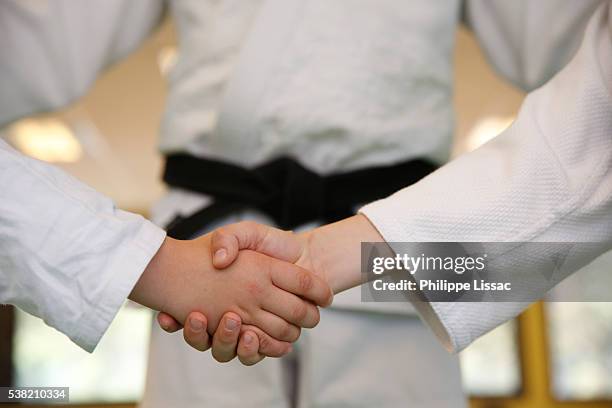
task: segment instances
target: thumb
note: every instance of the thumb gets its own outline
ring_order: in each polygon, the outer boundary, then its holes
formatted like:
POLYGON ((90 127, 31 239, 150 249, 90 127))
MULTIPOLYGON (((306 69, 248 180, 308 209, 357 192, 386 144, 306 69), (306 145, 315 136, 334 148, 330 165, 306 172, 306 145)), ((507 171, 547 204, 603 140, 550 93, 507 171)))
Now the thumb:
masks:
POLYGON ((237 257, 240 249, 244 249, 245 244, 239 241, 238 234, 244 234, 244 232, 240 232, 236 226, 240 224, 233 224, 219 228, 212 233, 211 240, 211 249, 213 260, 213 266, 219 269, 223 269, 231 265, 237 257))
POLYGON ((265 225, 250 221, 245 221, 228 225, 215 230, 212 234, 211 239, 211 250, 213 258, 213 265, 219 269, 223 269, 232 264, 238 255, 238 252, 243 249, 249 249, 285 261, 293 263, 297 261, 302 253, 303 249, 303 243, 296 235, 289 231, 285 231, 265 225))

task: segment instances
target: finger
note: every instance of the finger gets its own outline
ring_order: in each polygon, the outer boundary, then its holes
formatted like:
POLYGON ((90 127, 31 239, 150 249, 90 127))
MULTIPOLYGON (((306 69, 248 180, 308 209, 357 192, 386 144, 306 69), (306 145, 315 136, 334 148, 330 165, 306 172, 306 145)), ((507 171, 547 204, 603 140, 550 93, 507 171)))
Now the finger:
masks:
POLYGON ((293 325, 276 315, 265 310, 261 309, 254 316, 255 320, 254 324, 268 334, 278 340, 288 342, 295 342, 299 337, 301 330, 298 326, 293 325))
POLYGON ((237 350, 238 357, 240 361, 243 365, 250 366, 255 364, 261 361, 265 356, 259 353, 259 341, 257 335, 253 331, 247 330, 240 337, 237 350))
POLYGON ((242 328, 243 332, 250 331, 254 332, 257 336, 257 339, 259 343, 259 354, 269 357, 281 357, 291 352, 292 348, 291 343, 280 341, 272 337, 257 327, 249 325, 243 325, 242 328))
POLYGON ((188 315, 183 332, 183 336, 186 342, 192 347, 200 351, 207 351, 210 347, 210 339, 207 330, 207 320, 206 316, 199 312, 192 312, 188 315))
POLYGON ((240 334, 241 319, 236 313, 228 312, 223 316, 219 325, 213 337, 212 354, 215 359, 219 362, 227 362, 232 360, 236 355, 236 351, 238 343, 238 339, 240 334))
POLYGON ((307 270, 292 264, 280 262, 271 262, 270 272, 273 283, 278 287, 284 290, 305 298, 322 307, 328 306, 332 303, 333 297, 333 292, 327 283, 321 278, 315 274, 307 270))
POLYGON ((320 317, 318 308, 313 304, 293 294, 277 288, 273 288, 271 293, 262 300, 262 306, 265 310, 278 316, 288 322, 300 327, 309 328, 313 328, 319 323, 320 317))
POLYGON ((171 316, 168 314, 163 312, 159 312, 157 316, 157 320, 160 327, 165 331, 169 333, 173 333, 181 329, 182 325, 171 316))
POLYGON ((211 240, 211 252, 213 256, 213 265, 217 268, 222 269, 232 264, 241 249, 250 249, 278 259, 293 263, 297 261, 300 257, 302 252, 303 246, 299 238, 291 232, 281 230, 268 226, 250 221, 244 221, 239 223, 227 225, 219 228, 212 233, 211 240))

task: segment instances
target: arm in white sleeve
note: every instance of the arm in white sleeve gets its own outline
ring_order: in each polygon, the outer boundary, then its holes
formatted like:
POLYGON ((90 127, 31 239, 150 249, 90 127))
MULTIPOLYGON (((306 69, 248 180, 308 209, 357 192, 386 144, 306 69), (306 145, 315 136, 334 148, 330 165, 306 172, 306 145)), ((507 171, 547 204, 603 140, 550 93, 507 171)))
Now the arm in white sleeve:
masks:
MULTIPOLYGON (((432 242, 436 241, 527 242, 598 242, 592 253, 579 259, 569 259, 575 270, 612 247, 612 102, 610 88, 612 84, 612 31, 610 2, 599 8, 592 18, 579 51, 570 63, 554 79, 527 97, 514 124, 502 134, 476 151, 458 158, 418 183, 361 209, 387 241, 432 242)), ((527 306, 523 303, 492 303, 427 303, 420 309, 424 317, 450 349, 461 350, 481 335, 517 315, 527 306)), ((515 265, 522 264, 521 268, 508 268, 509 277, 519 273, 525 288, 535 287, 540 296, 566 276, 554 276, 547 286, 538 286, 536 273, 529 272, 543 269, 555 254, 547 254, 546 259, 530 259, 528 263, 517 257, 515 265)))
POLYGON ((465 4, 464 22, 471 28, 488 59, 498 72, 519 88, 530 91, 544 84, 568 62, 579 47, 587 22, 597 7, 603 0, 511 0, 467 0, 465 4))
POLYGON ((111 201, 53 166, 23 156, 0 140, 0 302, 15 305, 27 312, 40 317, 49 325, 68 335, 78 345, 89 351, 93 350, 142 273, 163 242, 166 233, 140 216, 116 209, 111 201))
POLYGON ((38 112, 52 110, 68 104, 85 93, 101 71, 136 48, 160 20, 164 4, 162 0, 91 0, 85 1, 51 0, 24 1, 20 0, 1 0, 0 5, 0 105, 0 126, 19 118, 38 112))

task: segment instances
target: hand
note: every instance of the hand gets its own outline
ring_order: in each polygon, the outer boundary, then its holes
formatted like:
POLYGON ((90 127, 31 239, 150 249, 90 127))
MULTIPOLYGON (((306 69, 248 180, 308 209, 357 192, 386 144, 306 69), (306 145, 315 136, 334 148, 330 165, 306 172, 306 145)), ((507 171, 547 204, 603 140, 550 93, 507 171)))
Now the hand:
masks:
MULTIPOLYGON (((339 222, 300 234, 296 234, 248 221, 222 227, 213 232, 211 248, 215 267, 222 269, 232 264, 242 249, 248 249, 263 253, 299 265, 316 273, 328 282, 334 293, 353 287, 361 283, 360 268, 360 242, 382 242, 383 238, 363 215, 358 215, 339 222)), ((244 349, 245 351, 244 336, 240 335, 239 342, 234 336, 233 343, 224 349, 224 358, 231 360, 237 353, 241 361, 245 360, 244 349)), ((260 348, 260 353, 267 354, 260 348)))
POLYGON ((314 327, 319 321, 318 309, 300 296, 324 307, 331 302, 332 293, 325 282, 307 270, 251 251, 242 251, 234 263, 222 273, 213 268, 210 253, 210 234, 194 240, 181 242, 168 237, 139 280, 130 296, 132 300, 155 309, 165 311, 177 321, 184 323, 189 312, 198 309, 207 317, 207 333, 215 333, 223 312, 230 311, 238 315, 244 323, 256 326, 275 338, 284 341, 295 341, 299 336, 301 327, 314 327))
POLYGON ((292 351, 291 343, 279 341, 271 337, 257 327, 242 324, 239 316, 231 312, 224 314, 219 327, 215 333, 211 344, 210 338, 207 332, 207 319, 201 312, 190 312, 184 328, 168 314, 160 312, 157 319, 162 329, 170 333, 183 329, 183 335, 186 342, 194 348, 200 351, 205 351, 212 347, 212 355, 218 362, 227 362, 231 360, 237 355, 242 364, 249 366, 257 363, 265 357, 281 357, 292 351), (241 344, 237 343, 240 336, 241 344))
MULTIPOLYGON (((212 234, 213 246, 216 238, 218 249, 217 258, 221 255, 221 262, 217 263, 220 268, 227 268, 237 257, 240 249, 251 247, 260 252, 277 254, 280 259, 293 263, 297 262, 305 248, 302 238, 294 234, 251 222, 243 222, 216 230, 212 234), (236 238, 236 244, 224 245, 224 240, 236 238), (259 239, 269 232, 271 235, 265 240, 259 239), (250 243, 250 237, 258 242, 250 243), (222 254, 229 250, 231 255, 222 254), (234 238, 233 233, 241 234, 234 238), (267 244, 272 246, 266 249, 267 244)), ((237 355, 240 361, 246 365, 252 365, 262 360, 265 356, 272 357, 280 357, 291 351, 290 344, 276 340, 260 330, 252 326, 243 325, 241 330, 237 329, 230 332, 221 328, 215 332, 212 343, 212 355, 218 362, 226 362, 231 360, 237 355), (257 329, 257 336, 252 337, 257 329)), ((192 329, 192 319, 199 320, 200 324, 205 326, 206 318, 202 313, 194 312, 189 317, 183 330, 185 341, 193 347, 202 351, 209 349, 211 345, 208 333, 192 329)), ((171 333, 179 330, 183 327, 167 313, 160 312, 158 316, 158 322, 164 330, 171 333)), ((225 316, 232 315, 228 312, 225 316)))
POLYGON ((361 276, 360 255, 362 242, 384 242, 383 238, 364 215, 355 215, 339 222, 319 227, 309 231, 297 234, 249 221, 224 226, 214 231, 211 238, 211 248, 214 266, 219 269, 223 269, 231 265, 242 250, 252 250, 302 267, 312 271, 326 281, 335 294, 361 284, 361 276))

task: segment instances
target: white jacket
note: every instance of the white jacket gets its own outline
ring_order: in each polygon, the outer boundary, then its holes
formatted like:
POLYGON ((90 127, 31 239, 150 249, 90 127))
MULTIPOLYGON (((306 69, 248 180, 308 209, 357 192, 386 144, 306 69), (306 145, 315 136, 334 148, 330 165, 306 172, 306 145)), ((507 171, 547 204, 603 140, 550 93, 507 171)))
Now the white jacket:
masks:
MULTIPOLYGON (((25 157, 0 140, 0 302, 13 304, 42 319, 48 324, 64 333, 85 350, 92 352, 165 237, 165 232, 141 216, 118 210, 110 199, 95 191, 54 166, 25 157)), ((146 0, 125 1, 106 0, 95 3, 72 1, 0 1, 0 125, 18 117, 63 106, 86 91, 101 69, 130 52, 142 41, 159 19, 162 5, 146 0)))
MULTIPOLYGON (((607 2, 600 7, 591 20, 580 50, 568 66, 551 81, 527 97, 514 124, 502 134, 476 151, 458 158, 415 185, 365 207, 361 211, 371 220, 387 241, 433 242, 437 241, 578 242, 592 242, 600 244, 592 254, 567 261, 575 270, 612 248, 612 10, 607 2)), ((491 329, 519 314, 528 305, 521 303, 481 303, 438 303, 416 304, 417 308, 449 349, 460 350, 491 329)), ((527 259, 517 259, 523 268, 508 268, 508 274, 520 274, 524 287, 539 281, 538 275, 555 255, 549 253, 527 259)), ((553 274, 548 287, 539 287, 541 296, 567 275, 553 274)))
MULTIPOLYGON (((447 157, 452 127, 452 85, 451 57, 462 4, 457 1, 431 1, 357 0, 348 2, 273 0, 263 2, 184 0, 172 2, 180 38, 179 62, 170 75, 171 88, 162 133, 163 151, 186 150, 190 153, 253 165, 280 154, 291 154, 311 168, 322 173, 426 156, 441 162, 447 157)), ((160 243, 164 232, 138 217, 115 210, 109 201, 50 166, 26 159, 2 143, 0 150, 1 211, 0 218, 0 301, 13 303, 41 317, 86 348, 91 349, 160 243), (97 313, 104 315, 93 327, 80 324, 97 313), (121 262, 129 271, 108 265, 126 256, 133 264, 121 262), (100 305, 101 292, 108 303, 100 305), (48 299, 33 294, 47 292, 48 299), (77 211, 81 207, 95 210, 77 211)), ((33 2, 8 0, 0 3, 0 123, 67 104, 85 92, 101 70, 136 47, 160 19, 164 3, 150 0, 93 0, 86 3, 55 0, 33 2)), ((477 1, 466 2, 466 17, 495 66, 515 83, 530 88, 543 83, 574 52, 581 26, 598 1, 559 0, 535 2, 477 1), (553 24, 554 30, 542 30, 542 23, 553 24)), ((412 231, 395 226, 405 234, 389 235, 391 229, 376 209, 391 205, 413 217, 401 198, 392 198, 363 210, 389 239, 414 240, 412 231)), ((472 203, 465 203, 464 211, 476 211, 472 203)), ((499 179, 495 187, 514 181, 499 179)), ((442 211, 431 220, 445 220, 442 211)))

